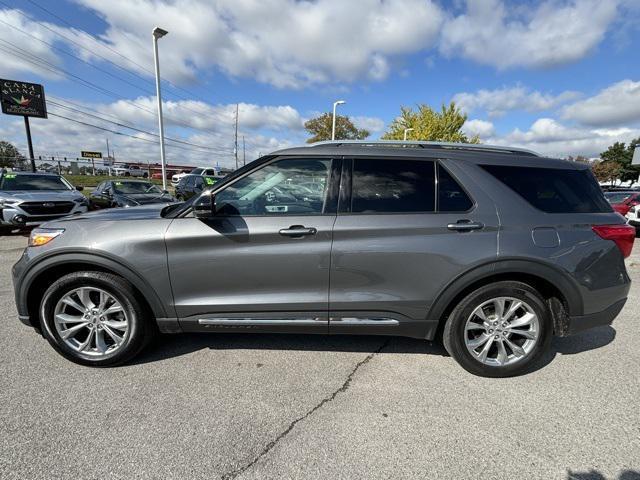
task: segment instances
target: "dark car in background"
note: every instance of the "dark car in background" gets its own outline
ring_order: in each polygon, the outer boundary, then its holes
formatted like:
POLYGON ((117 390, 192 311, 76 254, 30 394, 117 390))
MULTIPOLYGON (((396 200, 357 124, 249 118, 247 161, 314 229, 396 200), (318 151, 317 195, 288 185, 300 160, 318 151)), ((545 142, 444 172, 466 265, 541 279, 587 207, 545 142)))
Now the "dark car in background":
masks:
POLYGON ((193 175, 189 174, 180 178, 180 179, 175 187, 175 196, 178 201, 184 201, 189 199, 195 195, 197 195, 207 188, 212 188, 219 179, 215 177, 211 176, 193 175))
POLYGON ((100 183, 90 195, 91 208, 98 209, 117 207, 131 207, 141 205, 157 203, 169 203, 177 201, 174 197, 151 182, 139 180, 110 180, 100 183))
POLYGON ((640 191, 629 190, 627 191, 610 191, 604 193, 605 197, 609 202, 615 211, 625 216, 626 216, 630 209, 640 204, 640 191))
POLYGON ((90 203, 80 191, 82 187, 75 188, 65 179, 59 175, 50 173, 12 172, 0 171, 0 229, 7 228, 35 225, 64 216, 87 212, 90 203))

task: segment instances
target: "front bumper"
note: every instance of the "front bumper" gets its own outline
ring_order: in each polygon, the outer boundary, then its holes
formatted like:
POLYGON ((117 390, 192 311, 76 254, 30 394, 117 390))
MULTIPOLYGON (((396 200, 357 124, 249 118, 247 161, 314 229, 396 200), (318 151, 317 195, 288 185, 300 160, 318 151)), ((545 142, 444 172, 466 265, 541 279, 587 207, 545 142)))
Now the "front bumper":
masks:
POLYGON ((21 226, 35 226, 48 221, 58 219, 66 216, 89 212, 88 211, 89 209, 88 205, 77 203, 69 212, 63 213, 49 214, 35 215, 27 212, 20 207, 21 204, 4 206, 0 210, 0 225, 5 226, 12 226, 16 227, 21 226))

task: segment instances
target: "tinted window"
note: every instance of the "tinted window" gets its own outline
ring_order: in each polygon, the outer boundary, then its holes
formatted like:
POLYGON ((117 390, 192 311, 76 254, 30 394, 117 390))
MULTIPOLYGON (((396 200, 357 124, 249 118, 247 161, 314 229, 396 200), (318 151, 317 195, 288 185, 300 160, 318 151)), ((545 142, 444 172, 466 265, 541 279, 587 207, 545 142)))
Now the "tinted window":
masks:
POLYGON ((617 203, 621 203, 631 198, 634 194, 630 192, 608 192, 604 194, 605 198, 612 204, 617 203))
POLYGON ((611 207, 605 199, 595 179, 589 170, 574 170, 508 166, 486 165, 482 167, 523 197, 533 206, 548 213, 589 213, 612 212, 611 207))
POLYGON ((444 167, 438 164, 438 211, 443 212, 466 212, 472 208, 473 203, 466 193, 458 183, 444 167))
POLYGON ((291 215, 322 214, 331 162, 327 159, 288 159, 278 161, 267 165, 234 182, 216 195, 216 208, 224 215, 291 215), (321 183, 324 187, 319 191, 314 191, 303 186, 308 183, 321 183))
POLYGON ((352 213, 395 213, 428 212, 434 211, 435 196, 434 163, 429 161, 370 159, 355 159, 354 163, 352 185, 352 213))
POLYGON ((202 189, 204 182, 204 181, 202 177, 196 177, 195 180, 195 188, 199 188, 202 189))

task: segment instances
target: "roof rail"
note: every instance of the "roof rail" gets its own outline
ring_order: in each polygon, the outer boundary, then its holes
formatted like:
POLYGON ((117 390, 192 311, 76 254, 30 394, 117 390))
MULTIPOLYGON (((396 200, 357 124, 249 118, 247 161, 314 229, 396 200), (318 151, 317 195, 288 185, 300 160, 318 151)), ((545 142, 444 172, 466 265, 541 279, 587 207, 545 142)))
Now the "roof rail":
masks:
POLYGON ((473 150, 491 152, 521 154, 540 157, 541 155, 534 151, 527 149, 481 144, 458 143, 423 141, 413 141, 381 140, 371 141, 363 140, 337 140, 333 141, 322 141, 304 145, 310 147, 334 145, 335 146, 360 146, 369 147, 382 146, 418 148, 473 150))

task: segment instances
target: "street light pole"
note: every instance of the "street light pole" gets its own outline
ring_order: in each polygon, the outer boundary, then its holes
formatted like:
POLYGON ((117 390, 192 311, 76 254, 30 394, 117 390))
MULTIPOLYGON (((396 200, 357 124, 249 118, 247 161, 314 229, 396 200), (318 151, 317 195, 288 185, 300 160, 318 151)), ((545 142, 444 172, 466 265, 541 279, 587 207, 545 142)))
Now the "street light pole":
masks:
POLYGON ((332 131, 332 135, 331 140, 333 141, 335 140, 336 122, 336 110, 337 106, 346 103, 344 100, 339 100, 333 103, 332 131))
POLYGON ((404 141, 407 141, 407 137, 408 133, 409 132, 414 130, 414 128, 407 128, 405 129, 404 130, 404 141))
POLYGON ((155 70, 156 82, 157 104, 160 141, 161 165, 163 187, 163 191, 167 189, 166 180, 166 164, 165 155, 164 132, 162 109, 161 86, 160 71, 159 64, 157 41, 169 32, 159 27, 155 27, 152 32, 153 40, 155 70))

